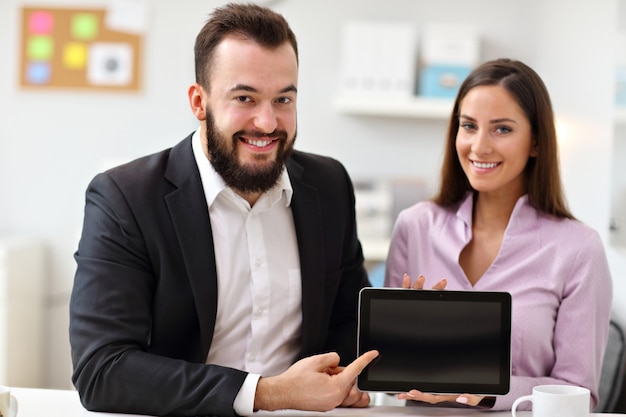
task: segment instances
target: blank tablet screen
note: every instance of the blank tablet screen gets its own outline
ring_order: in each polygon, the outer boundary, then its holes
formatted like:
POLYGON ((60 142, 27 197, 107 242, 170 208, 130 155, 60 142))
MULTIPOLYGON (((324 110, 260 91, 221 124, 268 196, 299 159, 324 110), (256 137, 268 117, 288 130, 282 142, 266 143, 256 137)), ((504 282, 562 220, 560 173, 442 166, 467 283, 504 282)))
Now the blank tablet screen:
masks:
POLYGON ((358 385, 361 390, 370 391, 404 392, 414 388, 424 392, 445 393, 504 394, 508 392, 510 383, 511 298, 509 293, 497 292, 416 290, 381 288, 365 288, 360 292, 358 350, 360 354, 372 349, 380 351, 380 357, 365 369, 358 379, 358 385))

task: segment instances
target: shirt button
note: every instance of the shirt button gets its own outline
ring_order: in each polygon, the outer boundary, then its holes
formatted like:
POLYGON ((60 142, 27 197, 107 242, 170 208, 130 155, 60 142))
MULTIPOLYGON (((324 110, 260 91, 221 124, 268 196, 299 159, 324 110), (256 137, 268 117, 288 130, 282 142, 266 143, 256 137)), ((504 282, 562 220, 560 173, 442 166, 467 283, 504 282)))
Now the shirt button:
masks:
POLYGON ((256 266, 254 267, 260 267, 262 263, 261 259, 257 258, 255 261, 254 265, 256 266))

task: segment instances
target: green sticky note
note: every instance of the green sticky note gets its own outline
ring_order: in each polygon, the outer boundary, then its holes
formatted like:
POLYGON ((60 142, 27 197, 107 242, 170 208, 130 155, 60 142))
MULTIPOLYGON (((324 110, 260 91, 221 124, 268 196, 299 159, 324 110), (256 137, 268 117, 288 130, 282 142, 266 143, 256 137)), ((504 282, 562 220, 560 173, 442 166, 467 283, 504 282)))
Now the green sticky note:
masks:
POLYGON ((28 38, 27 53, 29 59, 44 61, 52 58, 53 52, 53 48, 54 42, 51 36, 32 36, 28 38))
POLYGON ((96 15, 92 13, 78 13, 73 15, 71 23, 71 32, 73 37, 77 39, 85 40, 89 40, 93 39, 97 36, 99 28, 98 25, 98 19, 96 15))

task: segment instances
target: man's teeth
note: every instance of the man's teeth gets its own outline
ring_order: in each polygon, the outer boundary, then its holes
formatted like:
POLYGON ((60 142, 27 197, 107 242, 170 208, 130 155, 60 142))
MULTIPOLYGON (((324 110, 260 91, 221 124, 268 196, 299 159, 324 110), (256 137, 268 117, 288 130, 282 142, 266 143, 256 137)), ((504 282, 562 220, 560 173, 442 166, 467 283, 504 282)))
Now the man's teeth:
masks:
POLYGON ((484 169, 488 169, 496 167, 499 164, 495 163, 484 163, 473 161, 472 164, 478 168, 484 169))
POLYGON ((246 143, 253 145, 253 146, 262 147, 269 145, 272 142, 269 140, 252 140, 248 139, 247 138, 246 143))

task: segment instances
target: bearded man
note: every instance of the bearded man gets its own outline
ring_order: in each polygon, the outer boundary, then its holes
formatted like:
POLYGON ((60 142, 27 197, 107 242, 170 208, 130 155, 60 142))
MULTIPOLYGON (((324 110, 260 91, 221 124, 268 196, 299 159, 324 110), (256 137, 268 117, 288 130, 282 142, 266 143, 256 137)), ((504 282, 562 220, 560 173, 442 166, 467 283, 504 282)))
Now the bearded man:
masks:
POLYGON ((366 407, 370 397, 356 388, 355 378, 377 354, 374 350, 356 358, 357 301, 359 289, 369 285, 360 243, 357 239, 352 182, 343 166, 333 159, 294 150, 298 77, 298 50, 295 36, 282 16, 258 5, 232 4, 216 9, 198 35, 195 46, 196 80, 188 89, 190 108, 200 123, 198 129, 174 147, 98 174, 87 187, 83 232, 75 258, 77 265, 70 305, 70 337, 75 384, 84 406, 89 410, 154 415, 187 415, 248 416, 255 410, 295 409, 325 411, 338 406, 366 407))

